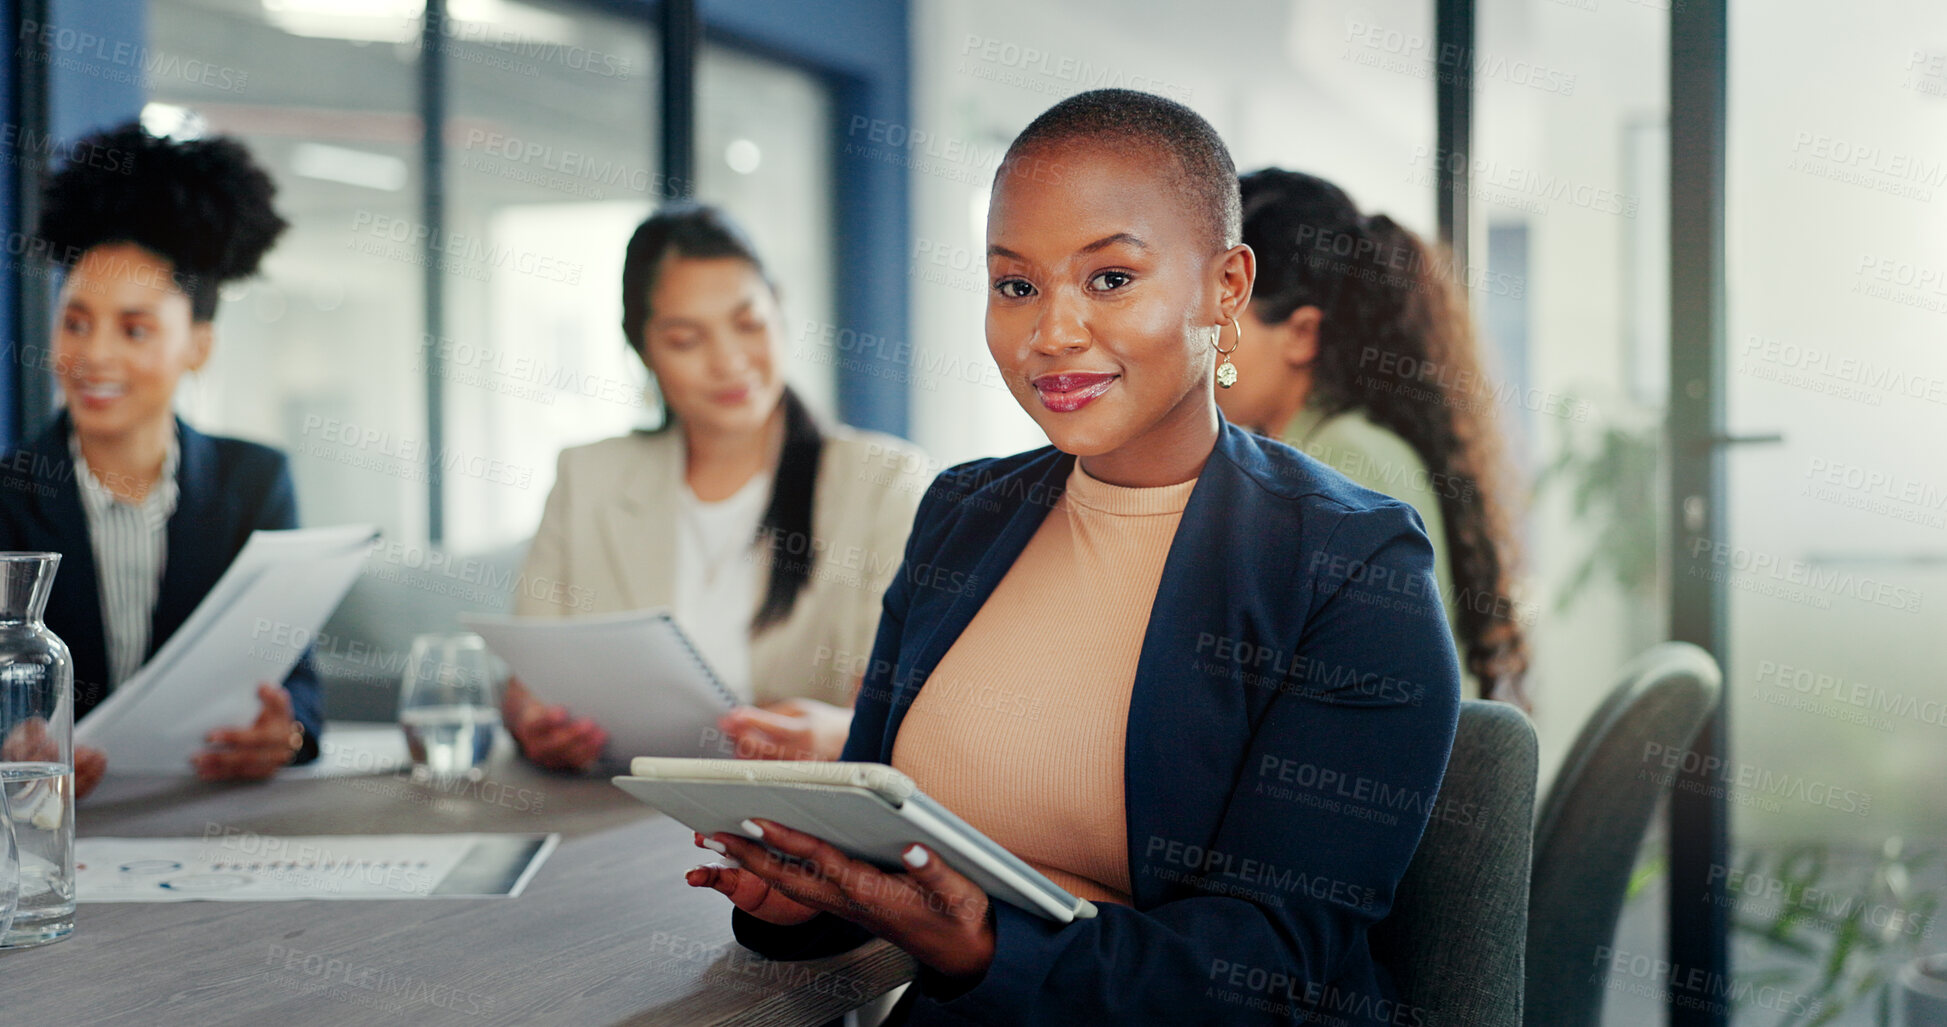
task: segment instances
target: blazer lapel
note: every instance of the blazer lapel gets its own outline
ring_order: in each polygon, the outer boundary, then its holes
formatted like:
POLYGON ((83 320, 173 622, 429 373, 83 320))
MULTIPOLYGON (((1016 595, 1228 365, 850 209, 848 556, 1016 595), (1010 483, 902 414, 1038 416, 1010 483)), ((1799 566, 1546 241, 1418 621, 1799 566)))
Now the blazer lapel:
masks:
POLYGON ((883 759, 889 761, 901 723, 927 678, 985 603, 1037 531, 1061 495, 1076 458, 1051 448, 1036 478, 1032 464, 1019 473, 981 487, 959 502, 972 524, 967 530, 970 537, 992 536, 995 540, 970 567, 906 566, 900 572, 909 575, 908 585, 915 592, 950 604, 928 637, 918 645, 916 658, 895 673, 891 703, 882 744, 883 759))
POLYGON ((78 469, 67 448, 71 422, 63 410, 52 425, 29 446, 32 463, 30 474, 36 488, 35 505, 50 550, 62 554, 44 620, 68 645, 73 656, 77 716, 85 714, 108 693, 108 668, 97 571, 86 514, 79 497, 78 469))
POLYGON ((1136 670, 1125 741, 1124 783, 1131 881, 1139 907, 1158 900, 1170 887, 1163 877, 1138 872, 1154 838, 1205 846, 1228 802, 1239 738, 1248 737, 1255 710, 1262 709, 1270 693, 1242 686, 1239 662, 1214 658, 1215 643, 1281 644, 1253 622, 1253 588, 1263 584, 1234 580, 1236 569, 1253 566, 1271 572, 1263 577, 1274 581, 1280 556, 1253 550, 1251 526, 1261 508, 1262 491, 1239 468, 1248 439, 1241 430, 1225 426, 1186 507, 1164 567, 1136 670), (1185 837, 1184 824, 1209 823, 1199 837, 1185 837))
POLYGON ((628 610, 670 606, 674 597, 675 534, 680 511, 678 498, 682 483, 684 444, 680 426, 649 437, 647 451, 651 458, 622 472, 631 477, 601 518, 608 560, 616 576, 628 610))
POLYGON ((152 626, 147 656, 151 658, 182 624, 222 575, 247 540, 250 525, 240 519, 238 506, 224 504, 214 441, 178 420, 179 460, 177 471, 178 496, 175 509, 169 520, 163 573, 152 615, 152 626))

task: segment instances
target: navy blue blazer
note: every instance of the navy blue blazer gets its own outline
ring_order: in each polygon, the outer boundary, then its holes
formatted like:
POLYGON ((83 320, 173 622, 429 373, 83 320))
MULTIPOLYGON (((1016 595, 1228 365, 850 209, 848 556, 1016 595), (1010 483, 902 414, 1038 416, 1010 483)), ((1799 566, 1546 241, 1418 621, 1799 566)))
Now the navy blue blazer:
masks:
MULTIPOLYGON (((1412 1010, 1397 1006, 1391 976, 1368 949, 1368 932, 1387 912, 1434 805, 1457 723, 1460 679, 1427 536, 1409 505, 1365 489, 1295 449, 1225 424, 1187 504, 1166 562, 1139 657, 1127 726, 1124 783, 1132 905, 1098 904, 1099 916, 1061 926, 996 902, 996 954, 982 981, 964 992, 923 969, 910 1023, 1287 1023, 1321 1012, 1329 1022, 1413 1024, 1412 1010)), ((863 682, 844 759, 889 763, 901 722, 929 675, 1031 539, 1065 484, 1075 458, 1048 448, 959 466, 937 478, 916 516, 903 569, 887 592, 873 659, 863 682)), ((791 928, 736 913, 739 941, 774 959, 812 958, 848 948, 865 939, 862 929, 828 914, 791 928)))
MULTIPOLYGON (((154 611, 147 660, 172 636, 233 561, 254 529, 294 529, 298 524, 295 495, 285 456, 275 449, 249 442, 201 434, 179 420, 178 504, 167 525, 167 553, 154 611)), ((9 453, 0 464, 0 549, 59 552, 62 556, 45 613, 45 624, 69 646, 73 659, 77 719, 98 704, 109 692, 107 654, 96 565, 69 445, 70 419, 64 410, 36 440, 9 453)), ((293 715, 305 728, 305 743, 295 762, 314 760, 323 723, 321 688, 307 653, 283 683, 292 698, 293 715)))

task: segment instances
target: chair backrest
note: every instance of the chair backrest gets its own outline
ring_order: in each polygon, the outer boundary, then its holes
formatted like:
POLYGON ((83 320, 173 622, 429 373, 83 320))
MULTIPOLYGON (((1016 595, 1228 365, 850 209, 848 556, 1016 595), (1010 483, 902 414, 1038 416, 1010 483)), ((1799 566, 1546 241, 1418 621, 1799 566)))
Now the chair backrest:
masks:
POLYGON ((1417 1021, 1449 1027, 1518 1027, 1522 1017, 1523 937, 1527 925, 1532 821, 1538 773, 1537 744, 1533 726, 1520 710, 1503 702, 1463 701, 1454 744, 1434 811, 1412 861, 1395 894, 1392 912, 1371 933, 1375 954, 1394 969, 1402 1005, 1417 1012, 1417 1021))
POLYGON ((1611 944, 1632 869, 1649 821, 1670 780, 1659 766, 1644 763, 1647 745, 1663 746, 1658 752, 1685 750, 1717 702, 1722 686, 1718 666, 1706 651, 1685 643, 1661 643, 1626 666, 1619 681, 1581 731, 1544 798, 1536 825, 1527 940, 1526 1008, 1529 1022, 1550 1027, 1591 1027, 1599 1022, 1604 989, 1595 959, 1600 948, 1611 944))
POLYGON ((328 719, 390 721, 396 716, 397 693, 415 635, 461 631, 458 615, 467 612, 501 613, 513 607, 513 590, 528 584, 517 578, 527 546, 523 543, 469 556, 426 550, 407 550, 398 554, 383 547, 368 560, 367 568, 321 630, 323 641, 312 655, 323 686, 328 719))

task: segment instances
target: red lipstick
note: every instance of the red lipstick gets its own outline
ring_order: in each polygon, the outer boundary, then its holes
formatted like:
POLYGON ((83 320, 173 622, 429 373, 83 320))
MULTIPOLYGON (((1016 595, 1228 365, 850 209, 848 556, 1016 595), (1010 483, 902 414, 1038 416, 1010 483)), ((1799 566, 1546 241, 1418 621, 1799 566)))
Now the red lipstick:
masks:
POLYGON ((1033 378, 1032 383, 1045 407, 1050 410, 1063 413, 1077 411, 1105 393, 1120 376, 1114 373, 1078 372, 1052 372, 1033 378))

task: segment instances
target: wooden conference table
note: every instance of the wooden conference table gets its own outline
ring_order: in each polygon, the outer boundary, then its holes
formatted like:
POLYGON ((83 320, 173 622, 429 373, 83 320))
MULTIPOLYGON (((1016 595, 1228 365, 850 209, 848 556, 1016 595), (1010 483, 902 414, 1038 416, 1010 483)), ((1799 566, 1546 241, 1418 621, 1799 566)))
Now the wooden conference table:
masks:
POLYGON ((711 855, 694 847, 691 832, 600 780, 556 776, 532 769, 501 744, 479 783, 445 790, 392 775, 288 777, 257 785, 206 785, 191 781, 109 780, 78 809, 77 826, 82 837, 213 837, 239 831, 286 835, 558 831, 563 840, 518 898, 83 904, 72 937, 51 945, 0 955, 0 1020, 7 1024, 413 1024, 822 1024, 913 978, 911 958, 880 941, 828 960, 773 964, 735 945, 724 898, 685 886, 681 873, 711 855))

